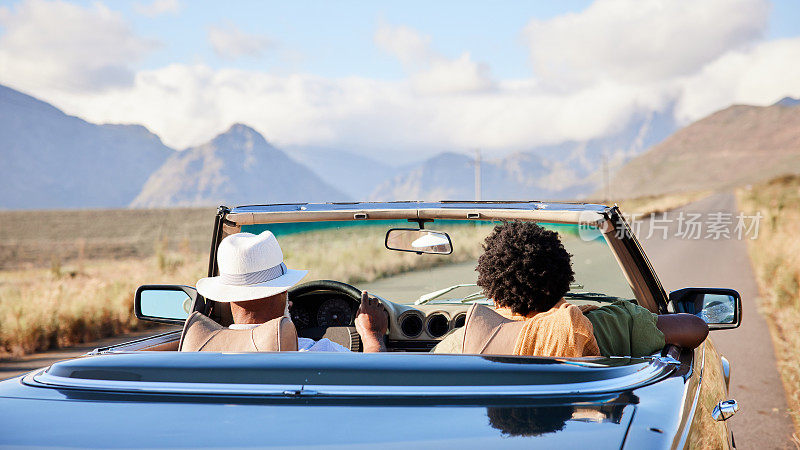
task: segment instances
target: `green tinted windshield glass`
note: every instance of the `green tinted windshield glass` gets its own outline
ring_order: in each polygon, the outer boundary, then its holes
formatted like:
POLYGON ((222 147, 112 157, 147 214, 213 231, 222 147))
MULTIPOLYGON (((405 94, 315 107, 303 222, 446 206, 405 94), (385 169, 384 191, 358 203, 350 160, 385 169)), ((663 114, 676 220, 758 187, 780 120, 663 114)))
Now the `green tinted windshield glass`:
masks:
MULTIPOLYGON (((423 296, 459 285, 464 285, 443 293, 430 300, 436 302, 469 301, 487 301, 480 293, 480 287, 475 286, 477 258, 482 252, 482 243, 495 224, 488 221, 438 221, 426 224, 426 229, 447 232, 450 236, 454 247, 451 255, 421 254, 388 250, 384 246, 386 231, 391 228, 411 228, 415 225, 405 221, 333 221, 250 225, 241 227, 243 232, 259 233, 268 230, 275 234, 283 250, 286 263, 290 268, 310 270, 304 281, 326 279, 344 282, 397 303, 413 303, 423 296)), ((539 224, 558 233, 565 247, 571 255, 575 279, 568 297, 578 300, 614 301, 618 298, 633 299, 633 294, 617 262, 599 231, 576 225, 539 224)))

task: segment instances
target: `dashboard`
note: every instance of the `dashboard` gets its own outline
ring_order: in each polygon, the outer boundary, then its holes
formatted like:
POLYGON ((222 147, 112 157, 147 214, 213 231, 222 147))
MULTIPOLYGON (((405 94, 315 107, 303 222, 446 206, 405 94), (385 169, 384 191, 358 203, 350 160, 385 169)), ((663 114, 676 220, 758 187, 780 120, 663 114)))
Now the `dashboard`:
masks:
POLYGON ((360 304, 345 294, 333 291, 320 290, 303 294, 291 299, 290 316, 299 332, 311 328, 353 326, 356 313, 360 304))
MULTIPOLYGON (((389 316, 389 324, 386 340, 388 351, 428 351, 453 329, 464 326, 467 311, 471 305, 451 304, 407 305, 398 304, 379 297, 389 316)), ((319 289, 297 295, 290 295, 290 316, 297 330, 299 336, 318 340, 324 337, 339 343, 352 350, 360 349, 360 340, 354 326, 354 320, 360 303, 347 294, 333 290, 319 289)))

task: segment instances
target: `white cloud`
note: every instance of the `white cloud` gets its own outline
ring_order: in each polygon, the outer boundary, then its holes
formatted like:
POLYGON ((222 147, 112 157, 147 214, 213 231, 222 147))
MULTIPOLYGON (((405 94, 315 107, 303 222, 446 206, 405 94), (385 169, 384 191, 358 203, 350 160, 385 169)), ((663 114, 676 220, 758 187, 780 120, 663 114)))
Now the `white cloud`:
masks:
POLYGON ((525 29, 524 35, 530 47, 530 54, 536 76, 555 86, 571 88, 608 80, 626 83, 639 83, 666 80, 695 73, 707 63, 730 51, 756 41, 766 29, 770 4, 764 0, 599 0, 581 12, 562 15, 545 21, 532 20, 525 29))
POLYGON ((274 46, 274 44, 269 38, 259 35, 247 33, 243 31, 231 23, 224 23, 226 24, 209 27, 208 34, 209 41, 215 53, 219 56, 226 59, 235 59, 243 57, 258 57, 263 55, 265 51, 274 46))
POLYGON ((180 12, 182 8, 182 3, 178 0, 154 0, 149 3, 140 2, 133 5, 134 9, 137 13, 151 18, 167 14, 176 14, 180 12))
POLYGON ((427 94, 447 94, 482 91, 492 88, 495 84, 492 79, 489 66, 472 60, 471 55, 467 52, 462 53, 458 58, 448 58, 435 51, 431 47, 431 38, 411 28, 404 26, 392 25, 381 21, 374 37, 374 41, 377 46, 386 52, 398 58, 409 73, 414 87, 417 92, 427 94))
POLYGON ((800 98, 800 38, 788 38, 763 43, 746 50, 729 52, 706 66, 703 70, 688 78, 682 83, 683 91, 677 112, 678 116, 685 121, 695 120, 715 111, 726 107, 733 103, 761 105, 771 104, 785 96, 800 98))
POLYGON ((438 59, 431 62, 428 69, 412 74, 411 79, 414 86, 418 92, 432 94, 444 94, 482 91, 491 89, 495 84, 491 77, 490 69, 488 65, 476 62, 472 60, 469 53, 463 53, 459 58, 450 60, 446 59, 438 59))
POLYGON ((67 111, 97 122, 141 123, 160 135, 167 144, 179 148, 204 142, 236 122, 250 123, 274 143, 283 147, 313 145, 347 149, 395 161, 427 156, 437 151, 481 148, 492 155, 568 140, 586 140, 618 130, 634 115, 661 110, 677 101, 681 118, 693 120, 735 101, 768 105, 784 95, 800 95, 800 38, 762 43, 749 50, 726 53, 697 74, 668 82, 636 85, 603 82, 568 93, 547 90, 530 80, 498 81, 492 90, 442 95, 420 94, 412 79, 401 81, 379 81, 358 77, 334 79, 308 75, 277 75, 251 70, 218 70, 202 65, 175 65, 137 73, 133 87, 95 94, 66 92, 46 98, 67 111))
POLYGON ((377 46, 386 52, 395 56, 406 66, 415 66, 424 65, 435 59, 440 58, 430 49, 431 41, 430 36, 425 36, 413 28, 381 22, 378 27, 374 36, 374 41, 377 46))
POLYGON ((564 141, 590 139, 621 129, 633 115, 658 111, 676 103, 680 118, 691 121, 733 102, 769 104, 786 95, 800 96, 800 37, 763 43, 725 53, 693 75, 651 83, 628 84, 605 81, 566 93, 545 88, 532 80, 498 81, 491 90, 433 95, 420 93, 413 77, 404 81, 379 81, 358 77, 334 79, 308 75, 279 75, 247 70, 217 70, 201 65, 176 65, 138 73, 133 87, 95 95, 71 94, 50 97, 58 106, 94 121, 129 122, 142 123, 160 135, 167 143, 179 148, 206 141, 236 121, 252 124, 269 139, 280 146, 320 145, 343 148, 397 160, 444 150, 467 150, 477 147, 496 154, 564 141))
POLYGON ((154 44, 135 35, 121 16, 98 2, 86 8, 60 1, 26 0, 14 7, 0 10, 0 26, 5 30, 0 37, 0 64, 3 82, 22 89, 35 89, 45 87, 49 91, 70 91, 101 90, 109 88, 130 85, 134 77, 133 63, 140 59, 154 44))
POLYGON ((479 146, 489 152, 526 149, 538 144, 559 142, 566 136, 576 139, 591 138, 619 125, 637 105, 638 100, 616 95, 616 91, 604 88, 579 92, 570 98, 544 93, 525 83, 501 84, 491 91, 440 96, 419 94, 411 81, 378 81, 362 78, 330 79, 307 75, 280 76, 256 71, 234 70, 215 70, 203 65, 173 65, 160 69, 140 72, 132 89, 94 95, 60 95, 49 99, 67 111, 97 122, 139 122, 156 132, 170 145, 180 148, 206 141, 236 121, 251 124, 279 146, 323 145, 365 152, 430 151, 471 149, 479 146))
MULTIPOLYGON (((409 77, 399 81, 382 81, 359 77, 333 78, 302 74, 280 75, 254 70, 215 69, 202 64, 178 64, 134 73, 129 66, 146 48, 116 15, 100 5, 87 8, 30 0, 12 9, 0 10, 0 23, 6 30, 0 37, 0 83, 11 84, 93 122, 141 123, 160 135, 167 144, 179 148, 204 142, 236 122, 250 123, 279 146, 321 145, 399 160, 427 156, 436 151, 482 149, 489 153, 502 153, 570 140, 592 139, 620 129, 632 116, 676 106, 680 119, 693 120, 733 102, 768 104, 785 95, 800 96, 800 38, 764 42, 754 39, 763 27, 761 1, 735 0, 744 13, 732 12, 727 2, 714 0, 683 6, 692 17, 685 20, 669 2, 663 5, 647 0, 625 4, 630 16, 646 22, 647 33, 614 12, 622 2, 603 0, 582 12, 531 24, 524 36, 538 36, 530 51, 537 66, 536 79, 494 80, 487 65, 476 62, 468 52, 450 58, 434 50, 432 38, 408 27, 380 24, 374 36, 375 44, 401 61, 409 77), (97 63, 125 72, 127 82, 95 84, 80 66, 97 63), (88 54, 78 51, 82 29, 98 33, 108 48, 87 37, 88 54), (565 31, 568 22, 588 35, 576 38, 565 31), (84 91, 63 85, 62 80, 81 80, 84 91), (56 38, 40 31, 53 27, 56 38), (569 76, 559 77, 556 68, 563 68, 569 76), (707 32, 697 29, 707 20, 707 32), (752 15, 750 26, 742 15, 752 15), (74 19, 63 25, 62 16, 74 19), (600 31, 609 28, 607 37, 600 31)), ((271 43, 263 37, 251 37, 228 24, 217 39, 218 51, 228 57, 261 55, 271 43)))

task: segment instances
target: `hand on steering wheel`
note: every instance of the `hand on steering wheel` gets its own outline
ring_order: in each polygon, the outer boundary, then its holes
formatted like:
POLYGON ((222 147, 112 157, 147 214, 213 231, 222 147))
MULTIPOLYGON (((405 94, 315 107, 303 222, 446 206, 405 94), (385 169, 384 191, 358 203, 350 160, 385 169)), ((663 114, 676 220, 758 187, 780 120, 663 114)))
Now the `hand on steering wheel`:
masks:
POLYGON ((365 290, 361 297, 361 303, 356 315, 355 322, 355 326, 362 340, 364 352, 379 352, 386 351, 385 342, 385 337, 388 327, 388 315, 378 299, 370 296, 365 290))

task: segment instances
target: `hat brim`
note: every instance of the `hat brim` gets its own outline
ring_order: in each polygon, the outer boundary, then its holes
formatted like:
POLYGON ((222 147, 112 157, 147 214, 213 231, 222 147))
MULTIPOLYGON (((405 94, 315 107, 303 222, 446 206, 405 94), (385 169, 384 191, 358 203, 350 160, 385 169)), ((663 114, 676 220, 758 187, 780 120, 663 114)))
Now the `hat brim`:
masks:
POLYGON ((284 275, 266 282, 250 285, 243 286, 226 284, 221 282, 220 277, 209 277, 200 279, 197 283, 196 287, 199 294, 208 299, 220 302, 236 302, 254 300, 272 296, 286 291, 296 284, 307 275, 308 270, 298 270, 288 269, 284 275))

